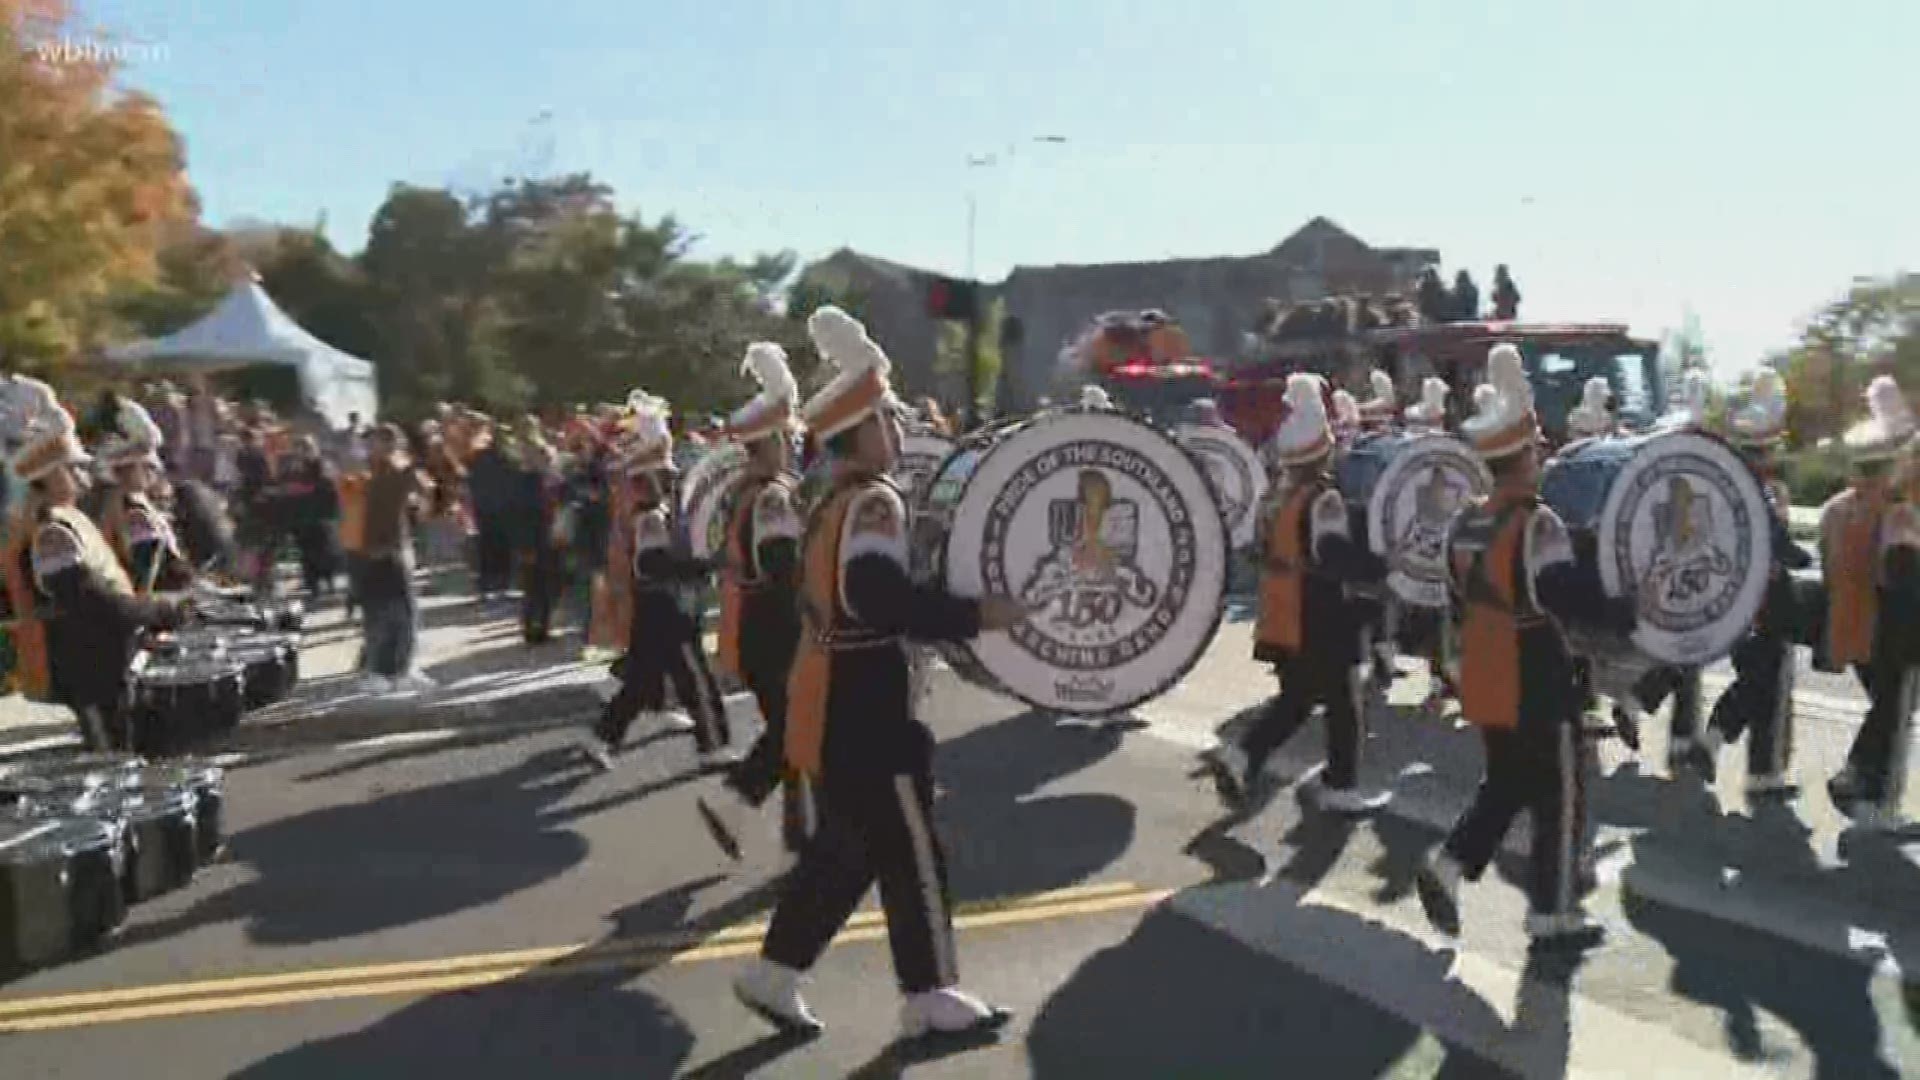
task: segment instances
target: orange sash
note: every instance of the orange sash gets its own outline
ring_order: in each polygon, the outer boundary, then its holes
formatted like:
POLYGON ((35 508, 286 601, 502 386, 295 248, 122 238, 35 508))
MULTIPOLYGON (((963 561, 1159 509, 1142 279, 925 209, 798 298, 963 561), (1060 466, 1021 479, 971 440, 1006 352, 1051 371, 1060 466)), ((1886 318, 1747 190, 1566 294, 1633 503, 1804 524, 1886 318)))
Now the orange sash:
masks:
POLYGON ((1887 503, 1857 493, 1844 505, 1845 515, 1837 524, 1838 532, 1828 554, 1833 562, 1825 567, 1829 607, 1827 625, 1828 658, 1833 665, 1841 666, 1866 662, 1871 658, 1877 607, 1879 533, 1887 503))
POLYGON ((1530 515, 1516 512, 1497 518, 1489 545, 1477 558, 1464 552, 1457 554, 1454 572, 1465 585, 1466 601, 1459 648, 1460 668, 1459 690, 1462 716, 1479 727, 1510 730, 1518 725, 1521 683, 1519 626, 1516 617, 1521 592, 1514 578, 1515 556, 1530 515))
POLYGON ((844 519, 860 486, 854 483, 832 493, 814 513, 802 551, 801 609, 804 627, 789 676, 785 755, 790 770, 815 781, 821 776, 832 658, 824 639, 832 629, 839 596, 840 544, 844 519))
POLYGON ((1296 653, 1303 648, 1304 558, 1302 539, 1302 521, 1311 501, 1323 489, 1317 484, 1306 484, 1286 497, 1276 511, 1266 542, 1266 565, 1261 576, 1259 612, 1256 627, 1256 644, 1296 653))
POLYGON ((364 549, 367 474, 359 472, 341 474, 337 482, 340 504, 340 516, 337 528, 340 547, 344 552, 358 554, 364 549))

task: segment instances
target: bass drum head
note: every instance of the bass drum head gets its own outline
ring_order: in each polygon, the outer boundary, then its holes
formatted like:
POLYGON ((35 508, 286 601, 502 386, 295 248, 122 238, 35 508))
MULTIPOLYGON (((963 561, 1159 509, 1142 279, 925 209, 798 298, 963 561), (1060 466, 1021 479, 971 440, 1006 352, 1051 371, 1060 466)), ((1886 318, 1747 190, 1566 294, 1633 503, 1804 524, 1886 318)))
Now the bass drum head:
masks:
MULTIPOLYGON (((1210 643, 1222 617, 1228 552, 1225 526, 1202 467, 1173 439, 1145 423, 1116 413, 1059 411, 1006 429, 971 463, 949 462, 935 486, 957 484, 941 567, 947 588, 960 595, 1006 594, 1034 609, 1034 614, 1010 631, 983 634, 961 650, 1004 691, 1036 707, 1058 713, 1100 715, 1126 710, 1166 691, 1189 670, 1210 643)), ((930 491, 930 506, 941 505, 950 491, 930 491)))
POLYGON ((1630 640, 1645 654, 1666 664, 1701 665, 1723 658, 1748 631, 1765 597, 1771 565, 1771 518, 1762 487, 1735 451, 1715 437, 1693 432, 1670 432, 1646 437, 1610 483, 1596 536, 1602 585, 1610 596, 1635 595, 1641 615, 1630 640))
POLYGON ((1236 549, 1250 545, 1256 538, 1259 510, 1265 500, 1268 484, 1266 470, 1259 454, 1230 428, 1215 424, 1185 424, 1174 429, 1174 437, 1202 463, 1227 525, 1231 546, 1236 549))
POLYGON ((723 549, 733 495, 744 475, 746 450, 737 444, 727 444, 710 450, 698 459, 686 473, 681 483, 681 509, 693 556, 703 559, 712 558, 723 549))
POLYGON ((954 447, 953 442, 932 433, 908 433, 903 439, 899 454, 891 474, 909 505, 914 504, 919 491, 926 487, 954 447))
POLYGON ((1410 437, 1404 449, 1391 457, 1372 489, 1366 509, 1369 547, 1387 561, 1386 586, 1404 603, 1423 608, 1444 608, 1450 605, 1449 574, 1444 555, 1448 530, 1455 513, 1464 505, 1489 493, 1492 483, 1488 469, 1466 444, 1444 433, 1410 437))

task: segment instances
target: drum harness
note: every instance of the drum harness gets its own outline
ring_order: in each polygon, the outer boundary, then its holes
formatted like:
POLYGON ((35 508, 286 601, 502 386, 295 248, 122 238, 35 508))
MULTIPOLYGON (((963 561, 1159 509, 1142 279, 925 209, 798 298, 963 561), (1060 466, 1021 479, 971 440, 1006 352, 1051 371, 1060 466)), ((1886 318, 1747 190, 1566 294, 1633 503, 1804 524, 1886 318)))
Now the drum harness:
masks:
POLYGON ((1483 605, 1511 618, 1517 630, 1536 629, 1550 624, 1551 618, 1541 610, 1522 611, 1518 602, 1508 602, 1500 597, 1488 574, 1487 558, 1492 549, 1492 540, 1498 537, 1516 513, 1537 508, 1541 502, 1536 494, 1523 497, 1495 512, 1488 533, 1488 542, 1473 554, 1463 588, 1463 599, 1466 603, 1483 605))

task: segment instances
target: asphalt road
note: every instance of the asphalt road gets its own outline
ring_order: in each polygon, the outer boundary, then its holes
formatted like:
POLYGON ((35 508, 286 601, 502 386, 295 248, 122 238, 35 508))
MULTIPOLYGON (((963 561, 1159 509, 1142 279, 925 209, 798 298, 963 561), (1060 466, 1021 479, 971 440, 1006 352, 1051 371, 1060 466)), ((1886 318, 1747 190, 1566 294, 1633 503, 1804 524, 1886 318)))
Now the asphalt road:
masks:
MULTIPOLYGON (((931 1050, 893 1045, 896 999, 881 927, 860 919, 821 964, 811 995, 831 1029, 811 1045, 781 1042, 733 1002, 727 989, 773 904, 771 831, 742 867, 721 860, 695 821, 691 746, 682 735, 650 738, 607 776, 580 767, 571 730, 547 726, 550 697, 504 697, 482 714, 419 707, 419 716, 457 720, 441 735, 360 722, 332 731, 358 745, 311 746, 313 735, 257 750, 230 773, 231 855, 186 889, 143 906, 109 949, 0 987, 0 1075, 11 1077, 417 1077, 442 1068, 457 1076, 1409 1077, 1614 1075, 1890 1077, 1920 1069, 1920 1047, 1899 969, 1920 971, 1920 872, 1897 842, 1840 837, 1815 783, 1850 734, 1846 708, 1805 707, 1800 767, 1813 792, 1785 811, 1744 807, 1735 752, 1718 793, 1660 777, 1658 740, 1644 764, 1609 748, 1594 792, 1603 883, 1592 904, 1616 928, 1612 942, 1577 966, 1528 958, 1512 857, 1466 894, 1467 935, 1455 944, 1430 934, 1409 894, 1413 867, 1472 793, 1478 754, 1471 734, 1397 708, 1376 714, 1368 768, 1400 791, 1392 813, 1359 824, 1325 817, 1283 785, 1259 812, 1224 820, 1209 789, 1189 776, 1192 748, 1269 689, 1244 655, 1244 623, 1233 623, 1183 685, 1127 724, 1061 724, 936 674, 927 714, 942 739, 938 817, 950 847, 964 982, 1019 1011, 1015 1025, 992 1045, 931 1050)), ((1299 777, 1319 755, 1311 734, 1275 764, 1282 780, 1299 777)), ((528 689, 559 669, 536 657, 519 673, 484 678, 528 689)))

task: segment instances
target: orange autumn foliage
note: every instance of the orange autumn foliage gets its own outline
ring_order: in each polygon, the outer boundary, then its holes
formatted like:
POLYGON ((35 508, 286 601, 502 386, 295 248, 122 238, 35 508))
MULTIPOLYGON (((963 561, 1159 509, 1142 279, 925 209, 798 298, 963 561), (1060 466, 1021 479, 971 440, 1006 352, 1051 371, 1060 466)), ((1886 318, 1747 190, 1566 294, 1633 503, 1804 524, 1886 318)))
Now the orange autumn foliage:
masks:
POLYGON ((109 302, 117 293, 151 284, 157 276, 156 254, 163 239, 198 216, 197 203, 186 176, 182 143, 153 98, 119 87, 110 49, 52 49, 62 42, 111 43, 110 36, 81 24, 63 0, 0 0, 0 253, 0 353, 9 367, 45 372, 104 342, 116 329, 109 302))

